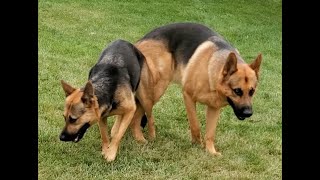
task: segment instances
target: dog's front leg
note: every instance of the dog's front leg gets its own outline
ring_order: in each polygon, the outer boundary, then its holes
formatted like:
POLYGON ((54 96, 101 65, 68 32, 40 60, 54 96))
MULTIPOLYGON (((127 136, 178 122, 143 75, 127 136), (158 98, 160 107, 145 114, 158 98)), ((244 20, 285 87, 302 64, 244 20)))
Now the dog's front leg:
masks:
POLYGON ((217 152, 214 146, 215 135, 216 131, 217 123, 219 119, 220 112, 220 108, 215 108, 207 106, 206 113, 206 126, 205 143, 206 151, 214 155, 221 155, 221 153, 217 152))
POLYGON ((184 91, 183 94, 184 101, 186 108, 187 113, 187 117, 189 122, 191 133, 192 143, 195 143, 202 144, 200 129, 199 125, 200 126, 196 116, 196 102, 193 100, 192 99, 188 93, 184 91))
POLYGON ((111 134, 111 139, 118 131, 120 126, 121 120, 121 116, 116 116, 116 119, 113 126, 112 125, 111 134))
POLYGON ((135 107, 134 109, 128 112, 121 116, 120 125, 118 131, 112 138, 110 145, 107 150, 105 154, 104 153, 104 157, 108 162, 115 160, 118 148, 121 140, 132 119, 135 112, 135 107))
POLYGON ((104 119, 100 119, 98 123, 99 128, 102 142, 102 155, 103 155, 106 156, 104 155, 108 152, 107 151, 109 144, 109 139, 107 129, 107 125, 105 121, 107 120, 104 119))

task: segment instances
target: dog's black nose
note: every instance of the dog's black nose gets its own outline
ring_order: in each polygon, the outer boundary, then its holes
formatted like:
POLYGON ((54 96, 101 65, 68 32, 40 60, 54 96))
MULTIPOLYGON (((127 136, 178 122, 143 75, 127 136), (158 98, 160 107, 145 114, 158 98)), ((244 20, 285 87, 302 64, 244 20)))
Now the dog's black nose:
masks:
POLYGON ((60 137, 59 137, 61 141, 68 141, 68 135, 64 132, 63 131, 60 135, 60 137))
POLYGON ((242 116, 245 117, 250 117, 253 113, 252 108, 248 106, 249 107, 244 107, 242 110, 242 116))
POLYGON ((61 141, 64 141, 66 138, 65 134, 61 133, 59 138, 60 138, 61 141))

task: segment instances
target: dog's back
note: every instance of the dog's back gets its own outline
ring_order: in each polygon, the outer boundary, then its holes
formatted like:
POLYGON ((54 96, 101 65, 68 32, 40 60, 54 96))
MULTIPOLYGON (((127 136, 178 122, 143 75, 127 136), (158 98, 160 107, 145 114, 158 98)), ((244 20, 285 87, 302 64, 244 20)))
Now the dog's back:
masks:
MULTIPOLYGON (((142 53, 138 50, 130 43, 126 41, 122 40, 116 40, 109 45, 102 53, 97 63, 92 68, 89 74, 89 78, 95 86, 96 94, 97 92, 98 97, 105 96, 99 100, 101 104, 103 98, 103 101, 111 101, 116 90, 117 86, 124 84, 129 83, 133 92, 137 89, 140 79, 140 75, 141 69, 143 65, 144 57, 142 53), (109 92, 107 94, 102 92, 109 92)), ((105 102, 108 104, 111 102, 105 102)))
MULTIPOLYGON (((90 71, 89 75, 89 79, 94 79, 95 76, 100 73, 105 73, 105 76, 113 76, 113 79, 118 78, 123 78, 127 79, 129 78, 131 86, 133 91, 135 91, 138 85, 140 77, 140 72, 143 64, 144 56, 130 43, 126 41, 122 40, 116 40, 109 45, 102 53, 97 63, 90 71), (129 77, 125 76, 129 73, 129 77), (121 77, 116 77, 119 76, 121 77)), ((101 76, 98 78, 102 78, 101 76)), ((104 76, 103 74, 100 75, 104 76)))
POLYGON ((161 41, 165 44, 168 51, 172 54, 175 61, 175 65, 182 63, 187 64, 190 58, 198 46, 204 42, 209 40, 216 44, 219 49, 227 49, 231 50, 235 49, 216 32, 205 26, 201 24, 195 23, 174 23, 154 29, 139 40, 140 42, 146 40, 154 40, 161 41))

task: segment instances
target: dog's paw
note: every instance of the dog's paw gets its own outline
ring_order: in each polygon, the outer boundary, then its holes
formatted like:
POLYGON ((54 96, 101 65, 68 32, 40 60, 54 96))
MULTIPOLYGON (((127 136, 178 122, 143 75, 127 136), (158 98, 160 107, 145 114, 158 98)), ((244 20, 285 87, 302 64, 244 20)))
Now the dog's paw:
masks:
POLYGON ((147 141, 143 136, 138 138, 137 136, 135 139, 139 144, 147 144, 148 143, 148 139, 147 141))
POLYGON ((212 154, 212 155, 217 156, 221 156, 223 155, 219 152, 215 152, 213 153, 212 154))
POLYGON ((206 149, 206 151, 212 155, 217 156, 222 156, 222 154, 221 153, 211 149, 206 149))
POLYGON ((148 144, 148 140, 144 139, 142 140, 138 140, 136 141, 140 144, 148 144))
POLYGON ((101 153, 104 159, 108 161, 108 162, 112 162, 113 161, 116 159, 116 153, 111 154, 107 154, 109 153, 107 152, 102 151, 101 153))
POLYGON ((206 149, 206 151, 212 155, 217 156, 221 156, 222 154, 221 153, 216 151, 215 147, 212 145, 213 146, 208 146, 207 144, 206 149))
POLYGON ((111 162, 115 160, 116 156, 116 153, 115 153, 111 155, 110 154, 104 155, 104 158, 108 161, 106 162, 111 162))
POLYGON ((149 134, 148 140, 151 141, 155 141, 156 136, 154 135, 156 134, 149 134))
POLYGON ((108 147, 109 146, 106 145, 102 146, 101 156, 102 154, 102 156, 106 156, 108 147))
POLYGON ((102 154, 105 160, 107 160, 107 162, 111 162, 115 160, 116 156, 116 154, 111 154, 113 155, 108 154, 108 152, 103 152, 100 154, 102 154))
POLYGON ((196 138, 193 137, 192 140, 192 144, 198 144, 204 147, 203 141, 202 141, 200 137, 196 138))
POLYGON ((106 155, 105 153, 104 157, 108 162, 114 161, 116 157, 117 152, 117 148, 115 148, 109 147, 107 150, 106 155))
POLYGON ((145 138, 141 131, 133 131, 133 134, 132 134, 135 140, 140 144, 147 144, 148 142, 145 138))
POLYGON ((115 160, 116 156, 117 150, 113 150, 109 148, 105 149, 104 147, 101 153, 104 158, 105 159, 109 162, 111 162, 115 160))

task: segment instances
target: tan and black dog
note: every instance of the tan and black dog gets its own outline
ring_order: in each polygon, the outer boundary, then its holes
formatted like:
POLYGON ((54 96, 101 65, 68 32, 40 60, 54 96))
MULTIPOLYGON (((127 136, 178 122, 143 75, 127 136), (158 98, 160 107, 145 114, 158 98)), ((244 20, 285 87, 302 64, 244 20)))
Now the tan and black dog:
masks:
POLYGON ((196 116, 196 103, 198 102, 206 105, 206 130, 204 138, 204 146, 208 152, 215 155, 221 154, 216 151, 214 144, 215 132, 221 109, 227 105, 231 105, 236 116, 240 120, 250 117, 253 113, 252 106, 252 98, 257 87, 259 75, 259 71, 262 58, 261 54, 250 64, 245 63, 237 50, 220 35, 207 27, 203 25, 195 23, 175 23, 156 28, 147 34, 134 45, 144 54, 148 66, 144 66, 141 73, 141 79, 136 96, 139 101, 137 103, 137 108, 132 125, 133 134, 137 140, 144 142, 146 141, 141 130, 140 125, 144 113, 147 115, 149 135, 151 139, 155 138, 154 118, 152 114, 152 108, 164 93, 170 83, 175 82, 181 84, 184 102, 186 107, 187 115, 191 131, 192 142, 203 144, 200 131, 199 122, 196 116))
POLYGON ((136 111, 135 95, 140 79, 141 69, 144 63, 144 57, 138 49, 129 42, 122 40, 116 40, 109 45, 102 53, 97 63, 90 70, 88 80, 84 88, 75 88, 63 81, 61 81, 63 89, 66 95, 64 115, 65 121, 65 126, 60 135, 60 140, 77 142, 81 139, 88 128, 98 122, 102 141, 102 153, 107 161, 113 161, 116 157, 117 152, 120 142, 136 111), (111 135, 112 139, 110 144, 107 129, 107 125, 106 121, 108 116, 117 115, 117 119, 111 130, 111 135))

